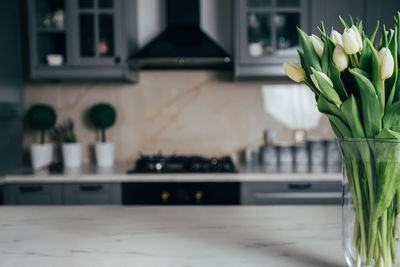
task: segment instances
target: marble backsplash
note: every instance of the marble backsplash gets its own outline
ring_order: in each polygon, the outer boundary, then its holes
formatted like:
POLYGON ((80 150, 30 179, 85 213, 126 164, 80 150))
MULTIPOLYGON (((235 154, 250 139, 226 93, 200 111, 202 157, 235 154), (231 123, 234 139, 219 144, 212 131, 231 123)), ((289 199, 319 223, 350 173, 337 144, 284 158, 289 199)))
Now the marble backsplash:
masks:
MULTIPOLYGON (((275 129, 278 141, 292 141, 292 132, 264 112, 261 87, 265 82, 232 82, 231 72, 193 71, 141 71, 138 84, 131 84, 120 82, 93 82, 31 83, 26 85, 26 106, 36 103, 49 103, 56 109, 59 123, 69 118, 74 119, 78 141, 84 144, 83 158, 84 164, 91 161, 90 147, 97 139, 96 131, 87 124, 87 109, 97 102, 108 102, 116 107, 118 114, 116 125, 107 131, 107 138, 116 144, 116 162, 131 163, 142 153, 155 153, 159 151, 164 153, 197 154, 208 156, 219 156, 228 154, 237 158, 238 152, 246 146, 257 146, 263 144, 263 129, 275 129)), ((318 127, 308 132, 308 135, 321 138, 334 138, 327 119, 322 118, 318 127)), ((39 134, 26 127, 24 138, 25 148, 39 140, 39 134)))

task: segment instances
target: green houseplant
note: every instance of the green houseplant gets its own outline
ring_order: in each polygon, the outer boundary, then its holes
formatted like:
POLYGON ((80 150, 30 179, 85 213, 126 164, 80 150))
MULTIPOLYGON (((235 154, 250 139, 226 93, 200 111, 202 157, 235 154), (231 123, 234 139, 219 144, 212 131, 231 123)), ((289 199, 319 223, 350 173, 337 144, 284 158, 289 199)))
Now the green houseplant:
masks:
POLYGON ((38 170, 48 165, 52 162, 53 154, 53 148, 52 144, 45 144, 45 135, 46 131, 50 129, 55 125, 57 118, 54 108, 49 105, 45 104, 34 104, 28 108, 25 119, 28 125, 33 129, 40 131, 40 143, 32 144, 30 146, 31 163, 34 170, 38 170))
POLYGON ((95 128, 100 130, 101 134, 101 142, 97 142, 95 145, 95 153, 97 165, 101 167, 109 167, 113 165, 114 161, 115 148, 114 143, 110 142, 106 142, 106 130, 114 125, 116 121, 117 114, 115 108, 111 105, 107 103, 98 103, 91 107, 89 111, 90 120, 95 128))
POLYGON ((372 33, 365 34, 362 21, 352 19, 348 22, 339 17, 344 27, 343 35, 334 30, 328 35, 323 24, 319 27, 320 37, 315 35, 309 36, 300 29, 297 29, 302 50, 298 50, 301 65, 291 62, 284 63, 284 69, 289 77, 296 82, 304 82, 314 93, 319 111, 327 116, 340 144, 344 161, 343 198, 342 219, 344 253, 349 266, 377 266, 388 267, 398 263, 399 245, 397 240, 398 230, 396 220, 400 212, 400 81, 399 74, 400 48, 400 12, 394 18, 395 24, 392 30, 387 30, 383 24, 380 41, 377 37, 379 22, 372 33))
POLYGON ((62 155, 64 167, 68 169, 72 169, 79 168, 81 164, 82 145, 78 142, 75 134, 74 123, 70 118, 68 120, 52 129, 52 140, 57 143, 61 144, 62 150, 62 155))

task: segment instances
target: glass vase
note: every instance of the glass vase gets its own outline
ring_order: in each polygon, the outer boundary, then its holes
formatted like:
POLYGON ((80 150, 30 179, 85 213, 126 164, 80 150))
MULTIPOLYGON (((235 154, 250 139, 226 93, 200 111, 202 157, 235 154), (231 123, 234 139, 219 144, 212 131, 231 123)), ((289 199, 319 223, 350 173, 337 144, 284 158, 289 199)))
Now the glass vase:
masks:
POLYGON ((342 242, 345 259, 350 267, 369 266, 387 267, 398 266, 400 253, 398 238, 397 215, 400 210, 400 142, 384 139, 355 139, 346 138, 338 140, 343 158, 342 214, 342 242))

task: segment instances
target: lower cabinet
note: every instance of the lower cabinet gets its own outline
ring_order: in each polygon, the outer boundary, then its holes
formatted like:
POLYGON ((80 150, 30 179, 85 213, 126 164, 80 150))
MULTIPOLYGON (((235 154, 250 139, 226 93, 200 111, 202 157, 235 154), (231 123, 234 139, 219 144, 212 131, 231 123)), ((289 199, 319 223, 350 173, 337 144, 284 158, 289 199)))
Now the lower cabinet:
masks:
POLYGON ((62 184, 41 184, 12 184, 3 186, 3 200, 4 204, 9 205, 58 205, 63 204, 62 189, 62 184))
POLYGON ((341 204, 341 181, 333 182, 326 182, 322 181, 314 182, 295 182, 248 182, 242 183, 241 190, 241 204, 246 205, 290 204, 288 205, 299 204, 341 204))
POLYGON ((121 184, 117 183, 93 183, 49 184, 34 183, 36 184, 12 184, 4 185, 2 189, 3 200, 3 204, 8 205, 61 205, 65 204, 70 205, 104 205, 121 204, 121 184))
POLYGON ((100 205, 121 204, 122 200, 121 191, 121 184, 113 183, 104 184, 100 183, 87 183, 83 184, 64 184, 63 189, 64 200, 64 204, 71 205, 100 205))

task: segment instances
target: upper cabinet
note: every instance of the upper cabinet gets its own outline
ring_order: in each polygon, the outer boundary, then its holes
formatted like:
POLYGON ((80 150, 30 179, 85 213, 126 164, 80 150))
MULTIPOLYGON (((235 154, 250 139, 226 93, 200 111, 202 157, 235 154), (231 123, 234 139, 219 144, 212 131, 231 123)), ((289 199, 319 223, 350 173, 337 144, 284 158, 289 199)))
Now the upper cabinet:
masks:
POLYGON ((135 21, 131 19, 126 20, 128 8, 130 17, 135 17, 135 1, 115 0, 28 0, 29 28, 30 74, 31 79, 91 79, 96 78, 135 80, 137 75, 127 68, 127 59, 136 48, 135 43, 135 21))
POLYGON ((299 24, 302 29, 309 30, 309 0, 236 0, 235 7, 235 77, 277 77, 285 75, 282 68, 282 63, 287 60, 292 60, 297 61, 297 50, 299 43, 296 28, 299 24))

